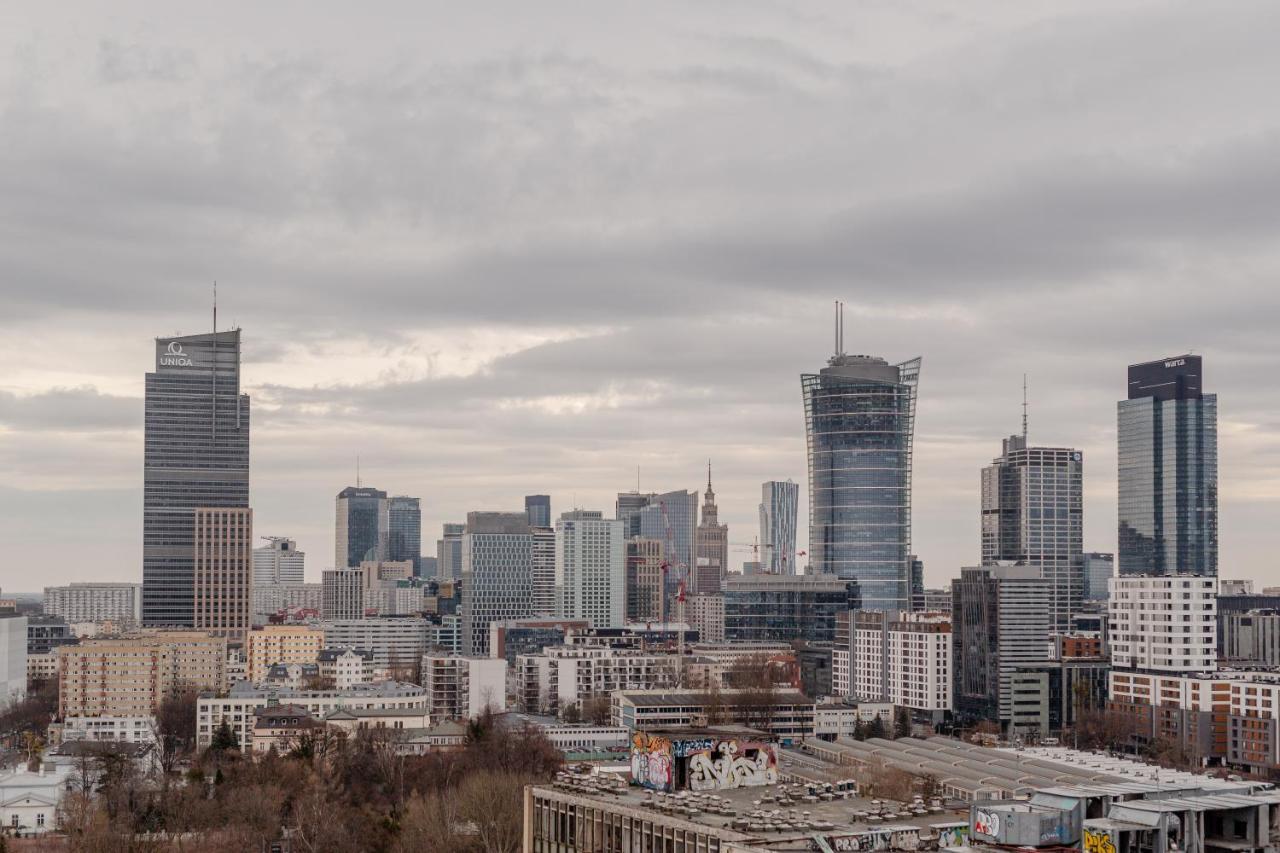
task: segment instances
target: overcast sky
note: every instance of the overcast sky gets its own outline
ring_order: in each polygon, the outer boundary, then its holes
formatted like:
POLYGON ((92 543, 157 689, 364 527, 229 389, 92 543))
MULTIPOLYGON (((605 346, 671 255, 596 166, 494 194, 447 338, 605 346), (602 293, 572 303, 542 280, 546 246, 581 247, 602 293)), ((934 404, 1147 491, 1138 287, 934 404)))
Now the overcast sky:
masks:
POLYGON ((153 366, 153 336, 208 330, 211 281, 219 281, 220 320, 244 328, 244 389, 253 396, 252 497, 257 533, 295 536, 316 579, 333 558, 333 495, 352 482, 359 453, 365 484, 423 498, 424 540, 472 509, 520 509, 525 493, 550 492, 554 509, 605 508, 640 475, 643 490, 701 489, 708 456, 732 542, 752 542, 761 480, 806 478, 799 374, 821 368, 831 351, 831 300, 848 302, 846 349, 898 361, 923 356, 916 442, 914 541, 935 586, 977 560, 978 471, 1019 426, 1022 372, 1030 374, 1031 440, 1085 451, 1085 548, 1112 551, 1115 541, 1115 411, 1129 363, 1193 350, 1205 357, 1205 387, 1220 394, 1221 574, 1280 583, 1277 560, 1280 214, 1279 4, 1255 3, 1036 2, 606 3, 324 4, 4 3, 0 16, 0 587, 21 592, 71 580, 140 579, 143 374, 153 366))

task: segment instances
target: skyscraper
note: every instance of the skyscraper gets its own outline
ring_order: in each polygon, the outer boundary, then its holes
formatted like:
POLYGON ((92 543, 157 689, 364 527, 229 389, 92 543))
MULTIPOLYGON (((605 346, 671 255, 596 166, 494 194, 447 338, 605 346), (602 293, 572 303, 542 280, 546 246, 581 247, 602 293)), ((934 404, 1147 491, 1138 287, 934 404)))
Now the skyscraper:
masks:
POLYGON ((759 509, 760 525, 759 542, 760 552, 758 558, 765 570, 772 574, 796 574, 796 539, 799 486, 791 480, 784 481, 768 481, 762 484, 762 497, 759 509))
POLYGON ((393 561, 408 561, 413 564, 414 576, 422 576, 421 541, 421 520, 420 499, 406 496, 394 496, 388 499, 388 538, 386 559, 393 561))
POLYGON ((295 541, 286 537, 265 537, 269 544, 253 549, 253 582, 255 586, 271 586, 285 584, 300 584, 305 582, 305 552, 298 551, 295 541))
POLYGON ((643 538, 663 543, 662 553, 668 567, 663 578, 664 588, 662 599, 664 610, 661 618, 666 622, 676 618, 677 592, 680 583, 690 581, 695 560, 695 547, 698 516, 697 492, 674 491, 666 493, 619 493, 617 497, 618 520, 622 521, 628 538, 643 538))
POLYGON ((1202 360, 1200 356, 1185 355, 1128 366, 1128 399, 1118 402, 1118 575, 1172 575, 1177 574, 1216 575, 1218 558, 1217 428, 1217 395, 1203 393, 1202 360))
POLYGON ((556 530, 549 526, 531 526, 530 531, 532 538, 532 613, 536 616, 554 616, 557 608, 556 530))
POLYGON ((322 600, 321 615, 324 620, 342 620, 361 619, 365 617, 363 592, 364 586, 364 572, 359 568, 337 568, 322 571, 322 600))
POLYGON ((894 366, 875 356, 847 355, 842 350, 842 334, 838 331, 836 353, 819 373, 801 376, 805 409, 809 483, 810 557, 814 571, 857 581, 863 609, 909 610, 909 555, 911 551, 911 487, 912 451, 919 358, 894 366))
POLYGON ((143 620, 146 625, 191 627, 194 623, 196 510, 200 508, 247 508, 249 492, 249 397, 240 393, 240 330, 156 339, 156 367, 145 380, 144 498, 143 539, 143 620))
POLYGON ((531 617, 532 613, 533 536, 525 513, 491 512, 470 512, 467 516, 466 531, 462 537, 462 645, 464 655, 488 656, 489 626, 492 622, 531 617))
POLYGON ((664 620, 665 606, 665 591, 662 574, 663 554, 663 544, 660 540, 631 537, 626 542, 626 617, 628 622, 660 622, 664 620))
POLYGON ((551 513, 550 495, 527 495, 525 499, 525 510, 531 527, 553 528, 551 513))
POLYGON ((555 586, 557 602, 556 616, 565 619, 588 619, 593 627, 622 627, 626 622, 626 547, 623 522, 604 518, 601 511, 575 510, 561 514, 555 525, 555 586))
POLYGON ((708 480, 702 508, 702 519, 695 532, 696 550, 696 565, 693 577, 691 593, 707 593, 718 592, 728 568, 728 526, 718 522, 718 510, 711 481, 711 467, 708 461, 708 480))
POLYGON ((1036 568, 1049 583, 1052 628, 1059 631, 1069 630, 1071 615, 1078 609, 1084 593, 1082 526, 1082 452, 1071 448, 1027 447, 1027 437, 1014 435, 1003 441, 1002 454, 981 471, 981 551, 983 564, 1012 563, 1036 568))
POLYGON ((462 573, 462 537, 466 529, 466 523, 444 523, 442 527, 442 538, 437 541, 437 577, 446 580, 455 580, 460 578, 462 573))
POLYGON ((390 523, 388 502, 386 492, 371 488, 358 486, 344 488, 336 497, 335 542, 335 568, 357 568, 364 560, 379 560, 386 559, 390 523))
POLYGON ((194 567, 194 628, 243 644, 251 625, 253 574, 252 533, 252 510, 246 508, 198 508, 195 512, 194 567))

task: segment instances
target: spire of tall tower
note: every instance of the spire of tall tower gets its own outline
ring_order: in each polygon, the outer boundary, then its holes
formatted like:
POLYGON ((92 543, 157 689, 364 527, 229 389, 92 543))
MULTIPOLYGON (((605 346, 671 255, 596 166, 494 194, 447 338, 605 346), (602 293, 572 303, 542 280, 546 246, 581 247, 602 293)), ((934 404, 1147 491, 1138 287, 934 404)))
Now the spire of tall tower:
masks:
POLYGON ((1024 372, 1023 379, 1022 423, 1022 437, 1025 445, 1028 433, 1028 413, 1027 390, 1027 374, 1024 372))
POLYGON ((713 494, 712 484, 711 469, 711 461, 712 460, 708 459, 707 468, 708 477, 707 484, 707 491, 708 495, 713 494))

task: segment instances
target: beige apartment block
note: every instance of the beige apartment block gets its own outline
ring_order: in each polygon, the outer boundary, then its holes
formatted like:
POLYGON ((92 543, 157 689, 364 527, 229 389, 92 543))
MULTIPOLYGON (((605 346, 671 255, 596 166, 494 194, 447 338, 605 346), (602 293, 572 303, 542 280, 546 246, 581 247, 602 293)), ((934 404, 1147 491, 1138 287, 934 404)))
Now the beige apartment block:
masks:
POLYGON ((195 631, 146 630, 129 636, 85 639, 81 644, 59 647, 59 717, 130 716, 150 716, 165 697, 187 691, 224 690, 226 686, 226 639, 195 631))
POLYGON ((278 663, 313 663, 317 661, 318 654, 324 646, 324 633, 322 629, 299 625, 269 625, 251 630, 248 634, 247 647, 247 680, 257 685, 265 678, 269 667, 278 663))

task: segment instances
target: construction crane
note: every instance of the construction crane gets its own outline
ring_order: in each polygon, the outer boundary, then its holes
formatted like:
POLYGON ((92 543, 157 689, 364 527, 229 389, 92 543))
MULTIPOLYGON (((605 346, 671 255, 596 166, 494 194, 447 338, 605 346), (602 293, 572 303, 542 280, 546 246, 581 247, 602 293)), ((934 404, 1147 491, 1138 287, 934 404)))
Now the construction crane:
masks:
MULTIPOLYGON (((671 559, 675 551, 674 539, 671 528, 666 502, 659 501, 664 528, 663 560, 660 567, 664 597, 668 581, 669 572, 672 565, 671 559)), ((684 629, 678 626, 677 689, 683 688, 684 629)), ((684 624, 685 586, 685 579, 682 573, 679 583, 676 599, 679 610, 679 624, 684 624)), ((677 568, 687 571, 687 564, 676 564, 677 568)))

